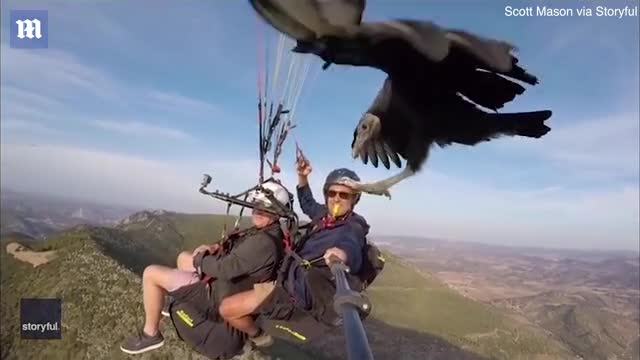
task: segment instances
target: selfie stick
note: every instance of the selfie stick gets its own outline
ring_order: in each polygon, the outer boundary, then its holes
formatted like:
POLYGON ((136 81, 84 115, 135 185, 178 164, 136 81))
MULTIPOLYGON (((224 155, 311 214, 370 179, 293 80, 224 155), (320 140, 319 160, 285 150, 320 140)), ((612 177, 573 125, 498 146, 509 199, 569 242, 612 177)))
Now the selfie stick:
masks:
POLYGON ((343 318, 344 330, 347 346, 348 359, 353 360, 373 360, 373 356, 369 344, 360 316, 360 312, 368 313, 371 309, 371 304, 366 296, 352 290, 347 281, 345 273, 349 271, 348 267, 338 258, 332 257, 330 263, 330 269, 335 278, 336 288, 336 293, 334 297, 334 310, 343 318))

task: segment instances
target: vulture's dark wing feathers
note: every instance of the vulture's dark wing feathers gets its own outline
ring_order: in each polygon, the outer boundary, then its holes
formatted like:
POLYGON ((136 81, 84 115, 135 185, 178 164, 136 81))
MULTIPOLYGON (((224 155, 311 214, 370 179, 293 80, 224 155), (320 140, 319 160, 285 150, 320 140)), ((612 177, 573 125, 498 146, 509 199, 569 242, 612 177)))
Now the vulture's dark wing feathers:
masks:
POLYGON ((325 34, 332 34, 338 32, 340 28, 346 25, 355 25, 360 24, 365 6, 365 0, 249 0, 250 4, 259 15, 272 26, 281 32, 299 41, 311 41, 325 34))
POLYGON ((367 160, 368 158, 376 169, 379 165, 381 161, 386 169, 390 169, 392 161, 399 169, 402 165, 402 162, 400 156, 396 151, 392 150, 388 143, 386 143, 384 138, 380 137, 370 144, 366 149, 366 152, 361 153, 361 158, 364 164, 367 164, 367 160))
POLYGON ((317 55, 327 62, 341 65, 362 66, 380 69, 392 77, 397 79, 398 74, 408 70, 418 70, 426 64, 441 60, 447 55, 448 45, 443 33, 430 22, 416 22, 423 33, 418 33, 414 28, 404 23, 410 21, 385 21, 383 22, 365 22, 357 26, 345 26, 342 33, 325 36, 314 42, 300 42, 292 51, 300 53, 312 53, 317 55))
POLYGON ((463 95, 474 103, 494 111, 504 107, 504 105, 514 100, 516 96, 521 95, 525 92, 525 88, 521 85, 513 81, 494 73, 481 70, 472 70, 464 72, 465 81, 459 82, 455 88, 456 92, 463 95))
POLYGON ((538 138, 546 134, 551 129, 543 123, 552 116, 552 112, 548 110, 508 113, 487 113, 473 104, 458 96, 446 95, 446 97, 435 99, 432 109, 426 109, 423 115, 435 119, 430 125, 433 135, 424 139, 433 141, 442 147, 455 143, 470 146, 474 146, 480 143, 507 136, 522 136, 534 138, 538 138))
MULTIPOLYGON (((400 108, 408 109, 400 97, 394 95, 394 89, 391 79, 387 77, 378 93, 369 107, 366 112, 374 115, 380 119, 381 125, 381 131, 378 137, 371 140, 371 142, 359 155, 365 165, 370 161, 377 168, 380 160, 387 169, 391 168, 391 163, 395 164, 399 169, 402 165, 402 158, 406 158, 405 147, 409 139, 411 131, 414 127, 410 120, 403 111, 397 111, 400 108)), ((355 143, 357 127, 353 132, 352 150, 355 143)))
POLYGON ((362 23, 355 35, 356 37, 369 38, 372 44, 391 40, 404 42, 417 51, 427 60, 435 63, 443 61, 449 55, 449 51, 452 46, 458 46, 477 58, 488 67, 499 72, 504 72, 510 70, 512 63, 510 52, 516 47, 506 42, 483 37, 463 31, 443 28, 430 21, 399 19, 387 21, 362 23))
POLYGON ((368 111, 381 119, 382 131, 363 151, 376 168, 380 160, 388 168, 385 154, 390 158, 395 155, 406 159, 409 167, 414 171, 419 170, 427 156, 429 147, 434 144, 444 147, 455 143, 471 146, 500 137, 516 135, 537 138, 543 136, 551 129, 543 123, 552 115, 550 110, 513 113, 488 113, 463 97, 449 92, 434 92, 425 96, 419 93, 416 88, 408 88, 403 84, 398 84, 388 77, 368 111))
MULTIPOLYGON (((399 19, 388 21, 363 23, 352 35, 348 35, 343 38, 349 42, 349 38, 365 40, 372 46, 396 47, 395 42, 401 42, 413 49, 427 62, 438 63, 444 61, 449 54, 451 48, 455 46, 463 49, 467 55, 476 59, 478 63, 483 64, 485 69, 503 73, 511 70, 513 63, 511 52, 516 47, 506 42, 483 37, 463 31, 445 29, 429 21, 399 19)), ((387 54, 385 60, 397 61, 399 57, 394 54, 387 54)), ((380 51, 373 50, 376 54, 380 51)))
POLYGON ((458 30, 445 30, 428 21, 406 20, 398 20, 376 23, 363 23, 353 36, 349 35, 342 38, 329 38, 326 53, 331 61, 332 56, 338 63, 378 68, 384 71, 398 83, 403 83, 402 87, 414 87, 414 91, 426 94, 446 92, 450 94, 460 94, 479 105, 492 110, 499 109, 519 95, 524 94, 525 88, 514 80, 518 80, 534 85, 538 83, 538 79, 517 65, 518 59, 509 52, 515 47, 505 42, 486 38, 458 30), (504 67, 507 61, 511 63, 511 67, 504 67))
POLYGON ((379 22, 365 22, 357 26, 345 26, 342 33, 327 36, 321 41, 296 47, 293 51, 314 53, 328 62, 344 65, 367 66, 383 70, 395 80, 402 78, 415 78, 416 74, 425 71, 429 74, 435 71, 453 71, 482 69, 501 74, 532 84, 537 83, 537 79, 517 65, 518 59, 511 53, 516 47, 504 41, 488 38, 460 30, 443 28, 429 21, 399 19, 379 22))
POLYGON ((364 22, 350 34, 346 34, 342 39, 348 42, 352 40, 359 41, 364 47, 360 49, 367 51, 366 47, 370 45, 370 51, 376 56, 372 60, 382 63, 402 57, 414 58, 421 56, 432 62, 440 62, 447 56, 449 45, 445 31, 433 23, 428 21, 406 20, 392 20, 377 22, 364 22), (390 47, 401 53, 388 53, 390 47))

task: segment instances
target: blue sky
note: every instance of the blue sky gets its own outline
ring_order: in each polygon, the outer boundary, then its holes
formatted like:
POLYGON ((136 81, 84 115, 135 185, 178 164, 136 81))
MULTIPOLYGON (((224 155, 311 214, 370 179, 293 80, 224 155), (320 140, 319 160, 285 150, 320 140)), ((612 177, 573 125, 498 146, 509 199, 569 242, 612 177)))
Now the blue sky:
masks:
MULTIPOLYGON (((23 50, 8 48, 8 25, 2 26, 2 98, 1 123, 2 186, 23 190, 38 188, 48 192, 129 205, 198 212, 220 212, 222 205, 196 193, 202 172, 212 173, 215 185, 234 193, 254 185, 257 179, 256 74, 259 35, 270 45, 271 65, 275 56, 277 33, 257 20, 247 1, 200 1, 48 1, 2 1, 2 24, 8 24, 9 9, 46 9, 49 14, 49 49, 23 50)), ((515 3, 495 1, 368 1, 365 20, 405 17, 429 19, 445 27, 460 28, 517 44, 520 63, 542 81, 505 108, 505 112, 552 108, 551 131, 544 139, 502 139, 471 148, 458 146, 434 150, 423 172, 391 189, 393 199, 366 196, 357 209, 371 222, 373 234, 417 235, 504 244, 561 247, 638 249, 639 233, 638 85, 639 79, 638 18, 571 17, 555 18, 505 16, 504 7, 515 3)), ((352 167, 366 180, 381 179, 392 172, 350 159, 350 146, 354 126, 379 89, 385 74, 373 69, 336 66, 322 72, 319 59, 309 58, 311 66, 296 110, 294 136, 314 165, 312 184, 317 196, 326 173, 334 167, 352 167)), ((294 190, 293 143, 287 142, 282 156, 283 180, 294 190)), ((585 1, 549 1, 546 6, 593 7, 596 3, 585 1)), ((637 1, 616 1, 616 6, 637 5, 637 1)))

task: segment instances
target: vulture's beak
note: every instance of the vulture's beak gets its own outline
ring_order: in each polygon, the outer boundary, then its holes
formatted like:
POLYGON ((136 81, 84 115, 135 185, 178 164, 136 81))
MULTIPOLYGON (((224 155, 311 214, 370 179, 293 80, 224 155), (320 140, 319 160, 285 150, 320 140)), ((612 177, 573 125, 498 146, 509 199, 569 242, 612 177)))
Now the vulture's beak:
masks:
POLYGON ((352 158, 356 159, 357 158, 359 157, 362 152, 363 147, 364 145, 364 141, 361 136, 358 136, 356 139, 354 144, 352 148, 352 158))

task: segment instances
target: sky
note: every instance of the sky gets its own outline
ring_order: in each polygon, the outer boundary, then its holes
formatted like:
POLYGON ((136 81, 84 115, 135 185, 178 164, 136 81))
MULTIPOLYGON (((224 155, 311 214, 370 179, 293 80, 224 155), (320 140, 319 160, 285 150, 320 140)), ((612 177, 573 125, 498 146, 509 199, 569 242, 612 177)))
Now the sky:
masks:
MULTIPOLYGON (((1 188, 42 192, 114 204, 189 212, 223 212, 225 204, 197 193, 203 172, 213 175, 212 187, 236 194, 256 184, 258 179, 257 120, 257 73, 268 62, 272 79, 279 35, 257 18, 247 1, 216 0, 168 1, 65 1, 2 1, 1 96, 1 188), (16 9, 48 10, 49 44, 48 49, 14 49, 9 47, 9 10, 16 9), (265 44, 269 60, 258 55, 265 44)), ((407 235, 518 246, 638 250, 640 234, 639 212, 639 17, 505 17, 505 5, 529 6, 529 2, 473 1, 367 1, 364 21, 398 18, 426 19, 444 27, 461 29, 515 43, 520 64, 540 78, 540 83, 505 107, 503 112, 552 109, 551 132, 541 139, 503 138, 471 147, 434 148, 423 171, 391 189, 392 198, 364 195, 356 210, 370 222, 372 235, 407 235)), ((295 193, 294 141, 298 142, 312 164, 311 186, 320 201, 323 180, 332 168, 351 167, 366 181, 382 179, 400 170, 372 167, 350 157, 353 129, 379 89, 386 74, 374 69, 333 65, 323 72, 320 60, 309 55, 298 59, 309 64, 308 72, 292 71, 291 83, 303 86, 293 117, 296 126, 283 149, 281 179, 295 193)), ((573 0, 530 3, 539 6, 594 7, 603 3, 573 0)), ((286 75, 293 54, 283 51, 280 73, 286 75)), ((638 6, 638 1, 620 0, 614 6, 638 6)))

